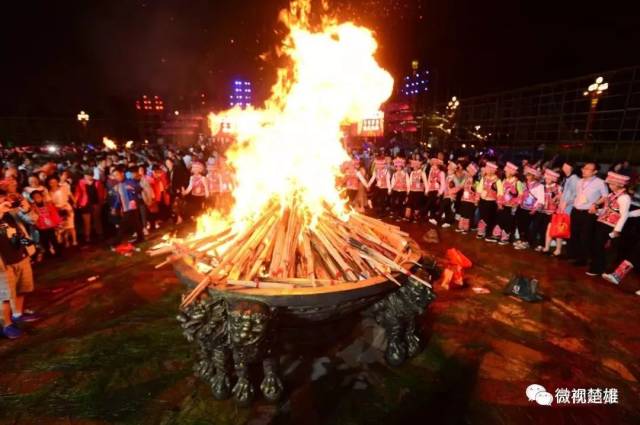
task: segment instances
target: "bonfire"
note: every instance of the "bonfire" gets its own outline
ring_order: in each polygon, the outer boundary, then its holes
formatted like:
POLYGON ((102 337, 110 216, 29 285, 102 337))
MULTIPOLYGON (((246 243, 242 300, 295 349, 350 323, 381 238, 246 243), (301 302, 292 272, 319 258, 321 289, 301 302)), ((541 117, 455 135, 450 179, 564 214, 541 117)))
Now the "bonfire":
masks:
POLYGON ((416 257, 415 244, 409 243, 408 235, 398 227, 366 216, 350 209, 336 183, 341 177, 341 166, 350 159, 342 143, 342 126, 375 114, 392 93, 393 79, 375 60, 377 44, 371 31, 351 23, 340 23, 325 16, 312 23, 309 1, 296 1, 280 16, 289 31, 278 51, 287 65, 278 70, 278 78, 263 108, 236 108, 208 116, 212 132, 217 133, 222 125, 230 126, 236 141, 227 153, 228 163, 235 173, 234 206, 227 217, 213 210, 198 218, 197 233, 184 240, 170 240, 152 251, 152 255, 171 254, 162 265, 187 258, 205 277, 183 301, 183 306, 191 303, 207 288, 214 287, 218 290, 237 290, 243 288, 272 288, 286 290, 296 287, 314 287, 357 282, 381 275, 400 285, 398 275, 403 274, 425 285, 430 285, 413 274, 408 266, 416 257))

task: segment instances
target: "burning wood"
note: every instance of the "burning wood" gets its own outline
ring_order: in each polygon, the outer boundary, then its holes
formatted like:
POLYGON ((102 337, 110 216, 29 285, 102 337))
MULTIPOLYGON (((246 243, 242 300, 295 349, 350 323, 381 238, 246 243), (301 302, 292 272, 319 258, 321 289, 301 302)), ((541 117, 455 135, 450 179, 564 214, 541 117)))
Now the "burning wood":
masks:
MULTIPOLYGON (((404 274, 415 281, 430 287, 429 283, 417 277, 401 263, 412 253, 405 233, 395 226, 352 212, 344 222, 328 209, 321 215, 316 224, 307 224, 303 212, 294 206, 279 213, 271 208, 243 231, 236 233, 230 230, 217 234, 218 242, 209 237, 183 243, 176 241, 171 243, 172 254, 160 266, 185 258, 199 265, 199 270, 206 270, 205 278, 183 301, 184 306, 191 303, 210 285, 220 290, 235 290, 246 288, 288 289, 298 287, 330 286, 338 283, 357 282, 379 275, 383 276, 399 285, 399 281, 392 273, 404 274), (219 255, 211 255, 211 250, 202 250, 202 245, 217 245, 219 255)), ((159 246, 155 250, 166 254, 168 246, 159 246)))

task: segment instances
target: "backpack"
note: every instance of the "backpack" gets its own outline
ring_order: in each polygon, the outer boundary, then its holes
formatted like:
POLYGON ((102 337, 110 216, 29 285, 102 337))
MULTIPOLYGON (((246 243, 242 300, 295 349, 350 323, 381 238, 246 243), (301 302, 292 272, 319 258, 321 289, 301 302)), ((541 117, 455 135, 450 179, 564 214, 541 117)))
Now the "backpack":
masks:
POLYGON ((537 293, 538 283, 537 279, 533 278, 527 278, 521 275, 514 275, 502 292, 506 295, 514 296, 526 302, 537 302, 543 300, 543 297, 537 293))

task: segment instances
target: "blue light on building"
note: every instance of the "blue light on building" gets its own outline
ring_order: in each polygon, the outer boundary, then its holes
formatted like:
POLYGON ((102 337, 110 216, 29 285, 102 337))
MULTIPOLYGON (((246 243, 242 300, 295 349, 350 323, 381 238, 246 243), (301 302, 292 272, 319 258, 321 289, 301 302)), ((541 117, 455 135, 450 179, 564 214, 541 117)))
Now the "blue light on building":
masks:
POLYGON ((413 62, 413 72, 409 75, 405 76, 403 84, 401 88, 401 94, 407 97, 412 98, 429 91, 430 75, 430 70, 418 69, 418 65, 416 61, 413 62))
POLYGON ((240 106, 243 110, 247 107, 252 105, 252 86, 250 81, 238 80, 233 81, 231 89, 230 102, 230 106, 233 107, 240 106))

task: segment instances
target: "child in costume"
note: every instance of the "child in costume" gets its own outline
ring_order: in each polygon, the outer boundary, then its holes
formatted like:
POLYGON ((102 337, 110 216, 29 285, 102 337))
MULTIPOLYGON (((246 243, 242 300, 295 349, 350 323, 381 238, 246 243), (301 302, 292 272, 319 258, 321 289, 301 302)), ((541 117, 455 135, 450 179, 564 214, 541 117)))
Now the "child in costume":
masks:
POLYGON ((460 204, 460 217, 457 231, 466 234, 469 232, 478 202, 478 195, 475 189, 476 185, 475 178, 478 172, 478 168, 476 164, 470 163, 466 168, 465 178, 461 188, 462 194, 460 204))
POLYGON ((504 168, 505 176, 498 194, 497 228, 500 229, 500 245, 509 245, 511 236, 515 230, 515 215, 520 202, 524 187, 523 183, 519 180, 517 175, 518 171, 518 167, 511 162, 507 162, 504 168))
POLYGON ((411 170, 409 177, 409 191, 407 207, 405 211, 405 219, 409 220, 413 217, 414 222, 417 222, 419 217, 420 211, 424 205, 425 193, 427 182, 427 178, 425 173, 422 168, 422 162, 418 160, 410 160, 411 170))
POLYGON ((190 178, 188 187, 183 192, 183 196, 186 196, 187 210, 187 217, 195 218, 201 214, 204 208, 205 201, 209 196, 209 190, 207 180, 204 175, 205 167, 201 162, 197 161, 192 163, 191 170, 192 174, 190 178))
POLYGON ((514 243, 514 248, 518 250, 528 249, 533 241, 533 233, 531 229, 531 225, 539 211, 544 207, 544 187, 539 181, 540 174, 538 170, 527 165, 524 170, 525 176, 525 183, 521 201, 516 214, 516 223, 519 236, 519 240, 514 243))
POLYGON ((389 194, 391 187, 391 172, 390 168, 391 162, 391 157, 387 156, 381 158, 377 158, 374 162, 374 168, 372 176, 367 185, 368 189, 375 183, 373 195, 373 207, 376 213, 379 217, 383 216, 389 205, 389 194))
POLYGON ((596 276, 604 273, 605 265, 605 250, 607 245, 613 243, 617 243, 621 235, 628 218, 631 202, 631 198, 627 192, 626 187, 630 180, 628 176, 623 175, 613 172, 608 172, 605 182, 609 185, 610 191, 609 195, 605 198, 603 207, 599 212, 594 237, 592 243, 592 255, 590 267, 586 274, 590 276, 596 276))
POLYGON ((445 228, 449 228, 455 221, 454 208, 457 199, 465 179, 464 171, 462 167, 456 164, 453 161, 448 164, 448 173, 445 179, 445 189, 442 203, 438 215, 442 221, 441 227, 445 228))
POLYGON ((440 158, 431 158, 430 163, 431 167, 430 167, 427 179, 426 200, 426 213, 430 223, 434 225, 438 225, 438 220, 437 213, 440 200, 444 193, 445 187, 445 174, 442 168, 444 163, 440 158))
POLYGON ((550 169, 545 169, 545 199, 541 214, 538 214, 536 223, 534 224, 536 228, 536 251, 541 251, 546 253, 550 253, 551 239, 549 232, 550 226, 551 216, 557 212, 562 198, 562 192, 558 181, 560 174, 550 169), (540 244, 541 239, 544 239, 544 249, 540 244))
POLYGON ((392 214, 395 214, 398 220, 402 217, 403 209, 406 200, 409 194, 409 176, 405 169, 405 160, 401 158, 397 158, 393 160, 395 171, 391 180, 391 185, 390 198, 392 207, 391 208, 392 214))
POLYGON ((498 193, 502 183, 496 174, 497 166, 494 162, 487 162, 484 168, 484 173, 477 185, 477 191, 479 195, 478 207, 480 215, 480 220, 478 224, 477 238, 492 242, 498 242, 492 233, 496 222, 497 204, 498 193))

